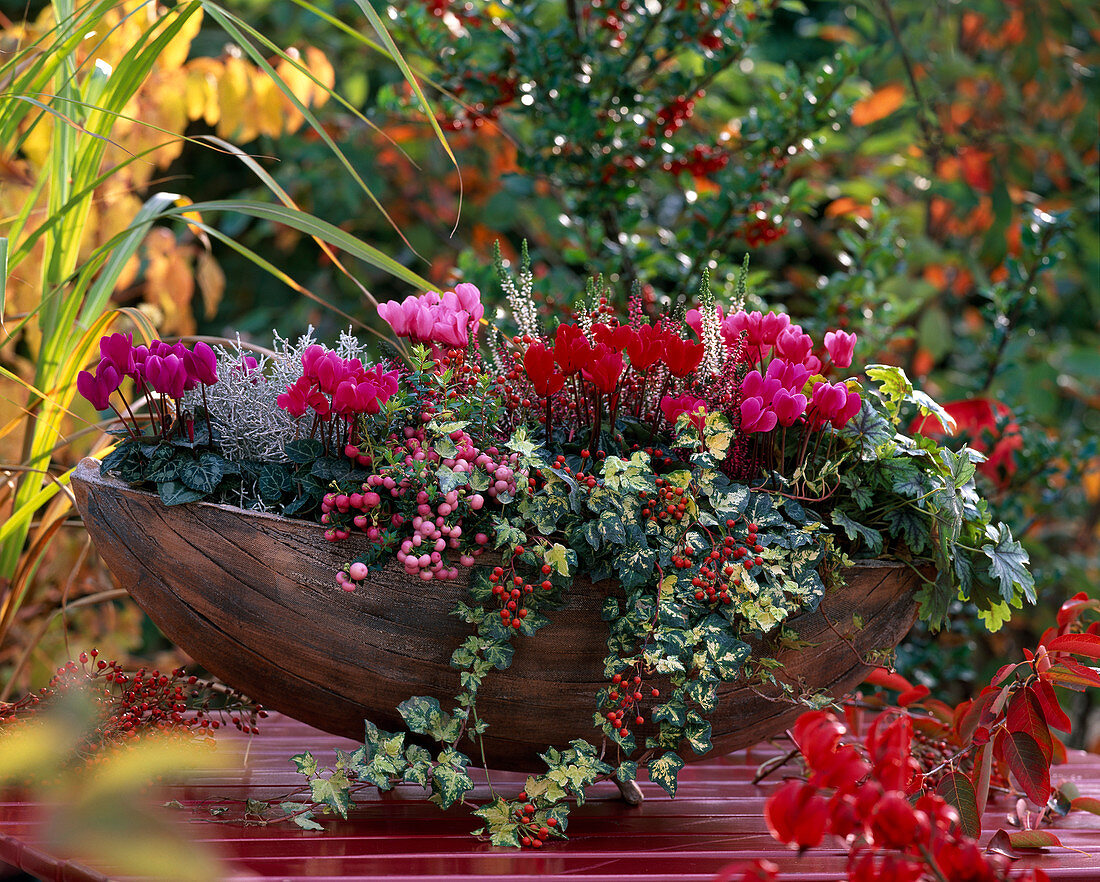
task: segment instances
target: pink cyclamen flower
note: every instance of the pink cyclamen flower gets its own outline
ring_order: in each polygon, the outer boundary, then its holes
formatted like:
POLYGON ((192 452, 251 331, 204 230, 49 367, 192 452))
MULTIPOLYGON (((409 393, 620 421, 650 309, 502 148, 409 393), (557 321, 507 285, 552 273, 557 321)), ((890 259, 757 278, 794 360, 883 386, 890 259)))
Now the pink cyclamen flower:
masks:
POLYGON ((822 381, 815 384, 810 409, 810 421, 816 427, 821 427, 827 422, 839 429, 860 411, 861 399, 858 393, 850 392, 845 384, 838 382, 834 386, 822 381))
POLYGON ((484 314, 484 310, 479 289, 471 283, 460 283, 454 288, 454 293, 458 298, 461 309, 467 312, 474 323, 479 323, 484 314))
POLYGON ((169 354, 161 356, 150 354, 147 358, 145 364, 146 378, 154 391, 172 398, 181 398, 186 390, 188 379, 188 374, 183 360, 173 352, 169 354))
POLYGON ((300 417, 304 414, 307 408, 307 401, 312 384, 308 377, 302 376, 293 384, 287 387, 285 392, 277 396, 276 403, 280 408, 286 410, 291 416, 300 417))
POLYGON ((687 413, 692 424, 702 433, 705 422, 707 409, 705 400, 697 397, 690 392, 685 392, 676 397, 668 395, 663 396, 660 402, 660 407, 665 418, 669 423, 674 425, 681 414, 687 413))
POLYGON ((784 388, 781 380, 773 376, 762 376, 759 371, 755 370, 748 373, 743 380, 740 389, 741 394, 743 399, 752 398, 760 398, 764 405, 770 405, 778 391, 784 388))
POLYGON ((759 341, 765 345, 776 345, 781 334, 792 326, 789 314, 770 312, 761 316, 759 327, 759 341))
POLYGON ((793 394, 801 391, 810 375, 810 370, 802 363, 789 362, 778 356, 772 360, 767 369, 766 374, 766 379, 775 379, 779 381, 784 389, 793 394))
POLYGON ((766 408, 762 399, 758 397, 751 397, 743 399, 740 406, 741 422, 740 430, 746 433, 771 431, 776 426, 778 419, 775 412, 766 408))
POLYGON ((812 351, 813 345, 812 339, 796 325, 792 325, 779 333, 775 340, 775 348, 777 353, 792 363, 803 364, 812 351))
POLYGON ((806 410, 808 401, 805 395, 801 393, 792 393, 784 388, 780 388, 771 402, 771 406, 775 413, 779 424, 785 427, 790 427, 801 417, 806 410))
POLYGON ((855 334, 849 334, 842 330, 830 331, 825 334, 824 341, 825 348, 835 366, 842 369, 849 367, 853 361, 854 349, 857 338, 855 334))

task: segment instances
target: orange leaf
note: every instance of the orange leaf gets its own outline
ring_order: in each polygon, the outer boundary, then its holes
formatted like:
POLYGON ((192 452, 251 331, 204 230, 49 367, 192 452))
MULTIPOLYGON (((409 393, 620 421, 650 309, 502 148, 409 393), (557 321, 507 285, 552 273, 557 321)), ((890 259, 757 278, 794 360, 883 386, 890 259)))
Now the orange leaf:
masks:
POLYGON ((1047 830, 1020 830, 1007 833, 1010 843, 1017 848, 1035 849, 1056 846, 1061 847, 1061 842, 1053 833, 1047 830))
POLYGON ((851 122, 857 126, 865 126, 889 116, 901 106, 905 98, 905 87, 899 83, 893 83, 880 88, 867 97, 856 103, 852 110, 851 122))

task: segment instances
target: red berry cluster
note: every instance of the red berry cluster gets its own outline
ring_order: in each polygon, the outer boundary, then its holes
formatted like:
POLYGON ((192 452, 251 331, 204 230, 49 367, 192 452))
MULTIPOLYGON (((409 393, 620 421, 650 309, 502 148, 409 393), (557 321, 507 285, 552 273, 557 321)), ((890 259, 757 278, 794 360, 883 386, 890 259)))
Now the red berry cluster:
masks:
POLYGON ((682 523, 688 515, 687 510, 690 497, 686 497, 684 488, 673 485, 664 478, 658 477, 656 481, 657 490, 655 495, 643 490, 637 492, 642 506, 641 515, 647 522, 666 524, 682 523))
MULTIPOLYGON (((785 235, 788 231, 786 225, 776 225, 769 216, 757 217, 750 221, 746 221, 734 234, 744 239, 750 247, 757 247, 763 244, 769 244, 785 235)), ((749 214, 758 215, 766 210, 764 202, 754 202, 749 207, 749 214)))
POLYGON ((513 808, 513 813, 519 827, 520 844, 524 847, 540 848, 548 838, 552 829, 557 826, 557 819, 552 817, 546 818, 544 823, 536 822, 535 817, 536 809, 534 805, 526 801, 528 797, 526 791, 521 791, 516 798, 521 801, 525 801, 523 805, 518 805, 513 808))
POLYGON ((632 668, 623 673, 617 673, 610 680, 611 688, 608 695, 607 706, 613 708, 605 713, 606 719, 617 729, 621 738, 630 735, 629 722, 641 726, 645 721, 640 703, 648 694, 652 699, 660 696, 659 689, 651 686, 647 687, 639 673, 630 673, 636 669, 632 668))
POLYGON ((516 573, 515 562, 524 552, 525 548, 521 545, 515 548, 510 566, 507 571, 501 566, 494 567, 489 577, 493 585, 493 593, 498 599, 501 605, 500 616, 503 623, 511 626, 517 630, 522 627, 522 620, 528 616, 528 598, 537 591, 549 592, 553 587, 549 577, 553 568, 548 564, 543 564, 540 571, 543 578, 541 582, 528 581, 522 576, 516 573))
POLYGON ((730 158, 729 151, 722 147, 700 144, 696 144, 686 155, 664 162, 662 168, 674 174, 687 171, 696 177, 701 177, 718 172, 729 164, 730 158))
POLYGON ((619 48, 626 39, 625 27, 628 22, 633 20, 633 16, 629 15, 631 4, 626 0, 608 3, 605 10, 603 0, 591 0, 590 4, 582 8, 581 13, 582 18, 587 22, 595 21, 596 25, 610 34, 609 44, 613 48, 619 48))
POLYGON ((131 674, 126 673, 117 662, 100 660, 95 648, 60 667, 46 686, 15 703, 0 707, 0 724, 31 718, 47 710, 60 698, 80 689, 91 698, 99 717, 97 725, 77 747, 80 755, 91 756, 108 746, 120 744, 150 732, 166 734, 194 734, 220 728, 226 716, 241 732, 258 734, 257 720, 267 716, 262 708, 232 691, 217 693, 210 683, 201 682, 178 668, 167 674, 142 668, 131 674))
POLYGON ((666 138, 671 137, 693 116, 695 103, 703 97, 705 93, 701 89, 692 96, 679 96, 658 110, 654 120, 649 123, 648 134, 652 139, 659 130, 666 138))
MULTIPOLYGON (((747 571, 763 563, 759 553, 764 549, 758 542, 757 525, 749 522, 746 533, 739 540, 733 535, 726 535, 720 544, 715 545, 705 556, 699 567, 699 574, 690 579, 696 601, 731 603, 730 588, 738 588, 742 583, 733 562, 739 562, 747 571)), ((685 558, 690 558, 694 549, 685 548, 685 558)), ((731 519, 726 521, 727 528, 732 529, 736 522, 731 519)), ((683 560, 682 565, 686 567, 691 565, 691 560, 683 560)), ((678 564, 674 557, 673 564, 678 564)))

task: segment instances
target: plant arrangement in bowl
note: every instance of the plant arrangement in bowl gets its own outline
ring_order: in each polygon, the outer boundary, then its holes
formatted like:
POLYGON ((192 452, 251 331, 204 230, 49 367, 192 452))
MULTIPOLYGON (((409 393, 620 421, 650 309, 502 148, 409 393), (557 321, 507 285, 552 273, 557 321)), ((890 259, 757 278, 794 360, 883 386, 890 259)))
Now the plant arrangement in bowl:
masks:
POLYGON ((404 353, 374 361, 350 333, 329 349, 307 335, 255 356, 241 350, 104 337, 99 367, 81 376, 81 391, 101 409, 118 404, 120 442, 100 466, 88 461, 73 479, 88 528, 113 571, 170 637, 217 675, 266 704, 337 733, 366 739, 326 770, 307 752, 293 758, 309 780, 313 801, 282 810, 304 826, 323 805, 344 816, 358 787, 420 783, 442 807, 469 800, 471 755, 489 767, 534 770, 522 792, 474 808, 493 844, 538 846, 567 828, 568 805, 598 781, 613 780, 627 793, 640 768, 672 795, 684 761, 709 751, 746 745, 784 730, 807 704, 820 706, 854 685, 902 639, 917 611, 935 626, 957 597, 971 600, 992 629, 1033 593, 1026 555, 974 491, 973 476, 982 455, 902 431, 922 414, 950 427, 951 417, 893 367, 878 365, 848 377, 857 340, 840 329, 816 342, 785 314, 718 305, 704 282, 696 309, 652 320, 636 295, 620 316, 599 279, 554 329, 540 326, 526 262, 514 277, 497 261, 516 331, 506 336, 484 321, 480 292, 469 283, 380 306, 404 353), (121 396, 126 377, 150 404, 140 418, 121 396))

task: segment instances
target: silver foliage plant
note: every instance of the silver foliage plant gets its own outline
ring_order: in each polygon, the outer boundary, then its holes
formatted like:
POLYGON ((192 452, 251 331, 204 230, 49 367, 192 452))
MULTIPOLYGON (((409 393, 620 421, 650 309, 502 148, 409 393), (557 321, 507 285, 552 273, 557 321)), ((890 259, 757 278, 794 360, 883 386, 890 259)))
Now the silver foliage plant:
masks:
MULTIPOLYGON (((229 346, 219 345, 213 346, 217 359, 218 383, 206 389, 206 401, 214 427, 219 436, 218 445, 223 456, 233 461, 285 461, 283 450, 287 443, 301 437, 299 421, 278 406, 276 399, 302 375, 302 353, 315 342, 314 329, 311 325, 294 343, 274 332, 272 354, 250 349, 239 337, 229 346), (245 357, 255 357, 258 365, 251 370, 246 367, 245 357)), ((344 359, 359 358, 365 365, 369 360, 366 346, 349 329, 341 333, 334 350, 344 359)), ((201 398, 193 391, 185 402, 191 407, 202 404, 201 398)))

